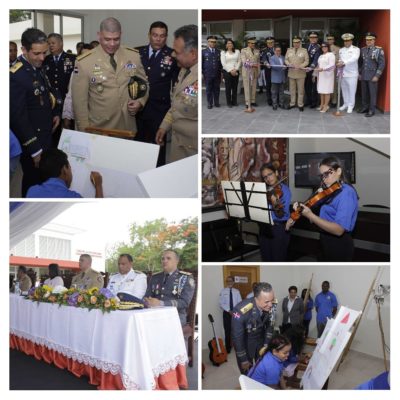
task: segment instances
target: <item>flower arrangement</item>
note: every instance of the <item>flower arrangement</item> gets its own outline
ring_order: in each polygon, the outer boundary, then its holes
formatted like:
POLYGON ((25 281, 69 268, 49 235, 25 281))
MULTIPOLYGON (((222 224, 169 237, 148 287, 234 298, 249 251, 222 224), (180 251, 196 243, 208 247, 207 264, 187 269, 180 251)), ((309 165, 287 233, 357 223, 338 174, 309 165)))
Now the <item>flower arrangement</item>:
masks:
POLYGON ((68 306, 92 309, 100 309, 103 313, 118 309, 118 301, 110 290, 106 288, 99 289, 95 287, 87 290, 81 290, 74 288, 69 289, 62 287, 53 288, 46 285, 35 287, 30 289, 26 298, 33 301, 50 303, 68 306))

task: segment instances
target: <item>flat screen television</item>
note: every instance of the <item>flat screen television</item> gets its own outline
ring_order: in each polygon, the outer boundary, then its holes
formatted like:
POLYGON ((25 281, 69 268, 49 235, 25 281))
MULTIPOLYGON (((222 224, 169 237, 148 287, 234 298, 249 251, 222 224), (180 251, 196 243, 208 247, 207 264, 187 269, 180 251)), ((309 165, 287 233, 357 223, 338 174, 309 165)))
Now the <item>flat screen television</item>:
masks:
POLYGON ((334 156, 338 158, 344 167, 345 173, 348 181, 353 184, 357 182, 356 181, 355 152, 337 152, 333 153, 329 152, 319 153, 294 153, 295 175, 295 187, 309 187, 314 188, 320 186, 319 169, 319 165, 322 160, 327 157, 334 156))

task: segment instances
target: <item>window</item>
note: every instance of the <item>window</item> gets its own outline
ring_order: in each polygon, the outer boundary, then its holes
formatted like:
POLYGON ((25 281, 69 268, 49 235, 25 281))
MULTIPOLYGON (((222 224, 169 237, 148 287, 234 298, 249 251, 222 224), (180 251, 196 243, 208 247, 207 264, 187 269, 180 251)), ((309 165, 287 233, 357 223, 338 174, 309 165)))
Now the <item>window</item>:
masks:
POLYGON ((69 240, 51 237, 43 236, 39 236, 39 257, 46 258, 51 258, 69 260, 71 259, 71 241, 69 240))
POLYGON ((316 31, 318 34, 319 41, 321 41, 325 39, 325 33, 327 29, 326 19, 304 19, 300 20, 300 25, 299 34, 303 40, 303 44, 308 42, 308 33, 311 31, 316 31))
POLYGON ((245 25, 244 27, 245 33, 245 37, 255 37, 259 41, 265 41, 265 37, 272 36, 272 22, 269 18, 265 20, 253 20, 245 21, 245 25))
POLYGON ((30 235, 25 239, 21 242, 19 243, 10 250, 10 254, 11 254, 15 256, 32 257, 36 257, 35 248, 35 240, 34 235, 30 235))

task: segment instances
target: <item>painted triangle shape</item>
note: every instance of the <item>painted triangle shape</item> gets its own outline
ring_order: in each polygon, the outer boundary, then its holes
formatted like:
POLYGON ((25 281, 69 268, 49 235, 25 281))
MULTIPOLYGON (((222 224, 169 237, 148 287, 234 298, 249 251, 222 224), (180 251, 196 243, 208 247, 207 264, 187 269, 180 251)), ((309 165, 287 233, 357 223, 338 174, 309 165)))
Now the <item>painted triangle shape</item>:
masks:
POLYGON ((347 313, 344 318, 340 321, 340 323, 347 324, 349 320, 350 314, 351 313, 347 313))

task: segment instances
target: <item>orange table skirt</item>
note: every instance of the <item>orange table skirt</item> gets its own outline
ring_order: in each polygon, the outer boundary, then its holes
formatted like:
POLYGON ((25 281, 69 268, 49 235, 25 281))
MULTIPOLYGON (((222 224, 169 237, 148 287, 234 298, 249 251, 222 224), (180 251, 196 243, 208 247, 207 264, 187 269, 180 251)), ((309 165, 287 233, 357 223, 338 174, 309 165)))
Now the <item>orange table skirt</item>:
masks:
MULTIPOLYGON (((120 375, 114 375, 109 372, 106 373, 94 367, 80 363, 42 345, 36 344, 26 339, 21 338, 14 335, 10 334, 10 348, 33 356, 38 360, 42 360, 50 364, 52 363, 61 369, 66 369, 78 377, 87 376, 90 384, 95 385, 101 390, 125 390, 120 375)), ((156 382, 156 389, 161 390, 188 389, 186 373, 186 366, 178 364, 177 368, 155 378, 156 382)))

